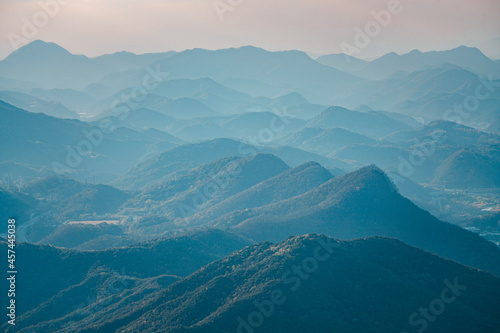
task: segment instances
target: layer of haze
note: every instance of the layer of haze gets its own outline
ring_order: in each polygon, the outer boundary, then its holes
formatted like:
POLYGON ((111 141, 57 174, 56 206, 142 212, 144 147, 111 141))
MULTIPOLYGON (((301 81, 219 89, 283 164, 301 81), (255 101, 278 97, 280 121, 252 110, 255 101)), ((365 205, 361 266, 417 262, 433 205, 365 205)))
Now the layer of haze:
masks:
MULTIPOLYGON (((365 24, 373 19, 370 13, 386 8, 390 0, 223 0, 219 2, 237 4, 220 19, 211 0, 59 0, 68 4, 58 6, 59 10, 28 42, 38 39, 57 43, 72 52, 92 56, 124 50, 140 53, 187 49, 197 47, 212 49, 250 45, 258 46, 271 50, 298 49, 315 54, 340 53, 339 43, 353 43, 355 27, 364 28, 365 24)), ((446 49, 461 45, 478 46, 491 57, 500 57, 499 45, 500 25, 500 0, 401 0, 402 12, 392 18, 391 22, 357 56, 361 58, 371 58, 393 51, 401 53, 416 49, 424 51, 446 49)), ((0 59, 8 55, 14 48, 8 37, 12 33, 22 36, 22 28, 26 21, 33 22, 33 16, 42 10, 40 2, 53 2, 57 0, 0 0, 0 59)))

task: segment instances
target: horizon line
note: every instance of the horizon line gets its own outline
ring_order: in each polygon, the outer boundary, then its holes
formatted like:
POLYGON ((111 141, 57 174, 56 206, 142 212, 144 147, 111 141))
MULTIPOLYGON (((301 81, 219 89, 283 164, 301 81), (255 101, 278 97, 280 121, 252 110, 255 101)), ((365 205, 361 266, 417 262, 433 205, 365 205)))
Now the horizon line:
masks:
POLYGON ((40 39, 37 39, 16 49, 0 60, 2 61, 24 48, 35 43, 52 44, 63 49, 69 53, 76 56, 84 56, 90 59, 95 59, 100 57, 123 53, 132 54, 136 56, 146 55, 167 53, 171 52, 180 53, 187 51, 199 50, 212 51, 226 50, 246 48, 254 48, 263 50, 267 52, 277 53, 278 52, 303 52, 312 59, 315 60, 322 56, 335 55, 341 55, 369 62, 386 56, 391 54, 395 54, 399 56, 406 55, 415 52, 424 53, 452 51, 461 48, 475 49, 482 53, 485 56, 494 61, 499 60, 488 56, 477 46, 468 46, 464 44, 451 48, 440 49, 425 51, 416 48, 406 52, 401 52, 391 51, 383 54, 377 57, 358 57, 344 53, 326 53, 324 54, 297 49, 291 49, 271 50, 263 47, 247 44, 249 45, 244 45, 221 48, 204 48, 200 47, 188 48, 180 50, 168 50, 157 52, 151 52, 137 53, 125 50, 121 50, 110 53, 106 53, 94 56, 78 53, 73 53, 63 46, 57 43, 40 39))

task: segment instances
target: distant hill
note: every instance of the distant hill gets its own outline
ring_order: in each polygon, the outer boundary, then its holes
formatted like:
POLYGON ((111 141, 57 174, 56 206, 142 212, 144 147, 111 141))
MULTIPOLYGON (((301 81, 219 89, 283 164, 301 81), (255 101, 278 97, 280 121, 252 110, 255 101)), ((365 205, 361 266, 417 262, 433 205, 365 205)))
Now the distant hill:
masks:
POLYGON ((68 198, 69 197, 82 191, 86 186, 85 184, 69 178, 63 177, 51 176, 38 180, 34 181, 24 185, 21 189, 21 191, 38 199, 49 201, 60 201, 68 198))
MULTIPOLYGON (((436 120, 453 120, 458 119, 466 125, 472 126, 484 130, 488 125, 499 117, 497 105, 500 98, 500 90, 494 90, 471 112, 467 112, 467 116, 461 115, 454 111, 455 106, 464 104, 468 96, 475 96, 479 86, 483 86, 484 79, 477 74, 456 65, 442 63, 428 67, 422 68, 410 73, 401 73, 379 81, 373 81, 353 86, 346 86, 345 96, 336 101, 336 105, 342 105, 354 109, 361 105, 367 106, 374 110, 387 110, 395 113, 399 113, 416 118, 421 122, 428 122, 436 120)), ((491 84, 498 84, 497 80, 491 84)))
POLYGON ((188 119, 200 117, 211 117, 219 115, 219 113, 208 107, 201 102, 190 98, 180 98, 170 102, 154 106, 155 110, 162 113, 174 118, 181 119, 188 119))
POLYGON ((375 144, 377 141, 360 134, 358 134, 342 128, 336 128, 324 129, 307 127, 278 141, 279 144, 290 146, 324 155, 328 155, 346 146, 354 144, 375 144))
MULTIPOLYGON (((462 105, 468 96, 475 96, 475 89, 481 84, 479 76, 469 80, 458 78, 451 78, 451 81, 459 84, 460 88, 439 92, 439 90, 443 90, 444 84, 439 83, 439 78, 432 79, 428 82, 422 82, 422 87, 410 88, 406 91, 413 89, 413 94, 406 101, 404 98, 405 92, 398 92, 398 98, 402 101, 396 104, 393 96, 385 96, 385 103, 380 101, 378 105, 395 112, 399 112, 425 120, 427 122, 440 119, 458 119, 466 125, 473 126, 483 131, 487 129, 490 123, 495 121, 499 116, 499 112, 496 107, 500 98, 500 92, 496 91, 491 96, 480 103, 475 111, 467 116, 461 116, 456 113, 449 113, 457 105, 462 105), (431 86, 429 82, 435 82, 431 86)), ((499 132, 495 130, 488 130, 494 132, 499 132)))
MULTIPOLYGON (((406 157, 410 155, 410 153, 401 148, 388 145, 382 145, 354 144, 345 147, 337 151, 333 152, 330 156, 337 159, 349 161, 347 160, 356 161, 361 166, 373 164, 380 166, 381 168, 394 167, 401 163, 399 157, 406 157)), ((428 167, 428 164, 432 161, 426 160, 427 164, 419 167, 428 167)))
MULTIPOLYGON (((328 91, 331 95, 332 87, 362 81, 360 79, 314 61, 303 52, 295 51, 270 52, 256 47, 246 46, 245 47, 225 49, 215 51, 200 49, 187 50, 173 55, 156 63, 160 66, 163 72, 169 72, 169 78, 195 79, 210 78, 225 85, 229 85, 234 89, 251 95, 273 97, 287 91, 292 88, 309 100, 322 103, 328 91)), ((128 86, 140 85, 141 76, 133 76, 128 82, 128 86)), ((108 81, 109 85, 118 85, 120 81, 124 82, 124 76, 118 76, 108 81)))
POLYGON ((38 113, 31 113, 0 101, 0 162, 11 161, 32 167, 50 169, 54 175, 53 163, 57 162, 56 171, 61 172, 69 171, 73 176, 83 180, 96 178, 101 182, 110 180, 134 166, 147 151, 151 147, 158 143, 159 139, 129 129, 117 128, 112 132, 75 120, 61 119, 38 113), (92 144, 84 133, 95 135, 94 142, 102 142, 102 144, 92 144), (78 146, 83 144, 80 148, 84 155, 77 153, 78 146), (102 141, 98 140, 101 134, 102 141))
POLYGON ((179 172, 184 172, 200 165, 213 162, 224 157, 239 156, 250 156, 259 153, 263 153, 272 154, 283 160, 287 164, 294 167, 309 161, 315 161, 327 167, 339 167, 343 168, 348 164, 340 162, 318 155, 300 150, 296 148, 286 147, 258 147, 238 141, 229 139, 217 139, 196 143, 186 144, 174 148, 166 152, 146 160, 139 164, 124 175, 111 184, 124 189, 137 189, 147 187, 165 180, 179 172))
POLYGON ((180 139, 166 132, 158 130, 153 128, 148 129, 141 131, 148 136, 151 137, 156 138, 161 141, 174 143, 175 144, 179 144, 184 142, 180 139))
POLYGON ((140 197, 135 199, 135 202, 139 201, 139 206, 143 205, 143 202, 148 202, 148 210, 149 214, 169 217, 173 219, 177 217, 187 217, 207 207, 212 206, 225 199, 248 189, 268 179, 276 176, 289 168, 285 163, 274 155, 266 154, 259 154, 247 157, 231 157, 223 158, 212 163, 206 164, 192 170, 184 176, 176 177, 158 185, 154 185, 150 188, 144 191, 140 197), (159 207, 155 207, 151 201, 157 202, 159 207))
POLYGON ((500 187, 500 171, 498 166, 500 165, 500 151, 496 149, 482 151, 477 149, 460 149, 448 158, 436 169, 432 184, 435 186, 458 189, 496 188, 500 187))
POLYGON ((62 104, 54 101, 50 102, 44 101, 30 95, 17 92, 7 91, 0 91, 0 100, 10 104, 14 105, 19 108, 32 112, 38 113, 42 113, 60 118, 78 119, 79 115, 72 111, 62 104))
POLYGON ((36 243, 50 245, 58 247, 71 248, 77 248, 81 245, 101 237, 124 236, 124 229, 120 226, 106 223, 102 223, 97 225, 87 224, 64 224, 38 242, 36 243))
POLYGON ((500 74, 500 66, 496 63, 487 57, 476 48, 462 46, 451 50, 443 51, 420 52, 416 49, 406 54, 400 55, 394 53, 390 53, 369 63, 358 74, 366 78, 375 79, 379 79, 386 78, 400 71, 413 72, 444 64, 449 64, 456 65, 462 68, 486 77, 490 74, 498 78, 500 74))
POLYGON ((317 163, 309 162, 288 170, 287 170, 252 187, 246 190, 236 194, 217 204, 208 207, 192 217, 191 219, 197 223, 204 222, 208 223, 213 219, 236 210, 244 210, 257 207, 261 207, 273 203, 285 200, 305 193, 329 180, 333 177, 330 172, 317 163))
POLYGON ((403 123, 397 121, 375 111, 367 112, 352 111, 341 107, 330 107, 314 118, 306 125, 309 127, 326 129, 335 128, 343 128, 347 130, 374 138, 378 138, 398 131, 413 129, 411 127, 403 123))
POLYGON ((367 66, 369 62, 346 54, 330 54, 322 56, 315 60, 320 63, 337 69, 344 72, 349 73, 355 74, 357 72, 363 70, 367 66))
POLYGON ((305 104, 301 105, 295 105, 287 108, 286 111, 289 114, 300 119, 309 120, 313 118, 318 115, 326 109, 327 108, 323 105, 319 104, 305 104))
POLYGON ((292 89, 284 92, 278 96, 273 98, 264 97, 262 96, 256 97, 249 101, 244 101, 230 110, 231 113, 238 114, 249 112, 264 112, 279 113, 285 116, 293 117, 306 120, 312 118, 322 112, 327 107, 320 104, 313 104, 303 96, 292 89))
MULTIPOLYGON (((61 318, 67 311, 55 320, 37 323, 34 315, 18 322, 28 329, 57 331, 73 319, 76 330, 154 332, 160 330, 171 333, 198 332, 253 332, 254 328, 264 332, 371 332, 376 333, 427 328, 429 332, 495 332, 500 324, 500 279, 490 274, 472 269, 438 257, 393 239, 375 237, 350 241, 337 241, 321 235, 310 234, 291 238, 277 244, 266 242, 247 247, 222 260, 217 261, 160 291, 152 286, 149 293, 138 287, 135 295, 125 294, 127 301, 122 303, 113 302, 107 307, 98 309, 90 322, 73 311, 68 317, 61 318), (445 303, 441 299, 448 301, 431 317, 428 309, 436 309, 438 304, 445 303), (418 310, 423 308, 424 314, 419 314, 418 310), (423 319, 425 312, 430 319, 423 319)), ((39 317, 46 313, 46 320, 55 316, 47 310, 40 310, 39 317)))
POLYGON ((22 224, 29 218, 30 214, 38 205, 38 201, 34 198, 24 194, 10 191, 5 189, 0 188, 0 217, 2 222, 0 224, 4 229, 7 234, 7 223, 8 219, 16 219, 18 224, 22 224))
POLYGON ((5 90, 24 91, 28 89, 40 89, 43 87, 42 86, 36 83, 22 80, 14 79, 13 78, 0 76, 0 89, 5 90))

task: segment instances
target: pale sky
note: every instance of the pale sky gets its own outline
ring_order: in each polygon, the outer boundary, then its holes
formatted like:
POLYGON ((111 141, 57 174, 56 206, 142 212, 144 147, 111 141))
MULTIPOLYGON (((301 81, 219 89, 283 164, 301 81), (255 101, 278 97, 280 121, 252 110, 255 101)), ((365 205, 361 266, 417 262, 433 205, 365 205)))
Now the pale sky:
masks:
MULTIPOLYGON (((0 60, 14 50, 8 36, 18 36, 29 42, 38 39, 56 43, 73 53, 94 56, 124 50, 139 53, 181 50, 198 47, 212 49, 252 45, 271 50, 297 49, 318 54, 339 53, 341 42, 353 44, 356 26, 364 30, 366 24, 374 19, 369 13, 385 9, 392 0, 217 0, 223 4, 234 4, 223 15, 224 20, 220 19, 214 7, 215 0, 5 0, 0 0, 0 60), (58 4, 53 17, 43 14, 40 2, 58 4), (37 32, 23 38, 23 27, 34 23, 40 25, 37 32)), ((371 39, 370 44, 353 55, 363 58, 372 58, 392 51, 403 53, 417 48, 423 51, 449 49, 463 44, 470 45, 500 37, 500 0, 401 0, 401 13, 392 16, 390 23, 371 39)), ((498 54, 500 59, 500 46, 497 38, 498 54)))

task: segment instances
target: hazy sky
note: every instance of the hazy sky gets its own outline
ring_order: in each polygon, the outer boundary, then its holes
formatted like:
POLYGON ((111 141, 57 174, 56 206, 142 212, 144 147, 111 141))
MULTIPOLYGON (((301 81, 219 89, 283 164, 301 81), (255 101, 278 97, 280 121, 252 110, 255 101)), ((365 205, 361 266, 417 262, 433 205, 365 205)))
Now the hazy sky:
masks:
MULTIPOLYGON (((123 50, 139 53, 178 50, 197 47, 212 49, 246 45, 255 45, 271 50, 297 49, 320 54, 341 52, 339 46, 342 42, 353 44, 356 26, 364 30, 366 24, 374 19, 369 13, 385 9, 392 0, 217 0, 104 0, 0 0, 0 58, 4 58, 13 48, 8 38, 15 35, 23 37, 23 27, 34 23, 40 25, 39 31, 27 37, 25 41, 39 39, 57 43, 71 52, 91 56, 123 50), (68 3, 59 5, 53 18, 43 14, 40 3, 68 3), (222 21, 214 7, 216 3, 230 9, 224 12, 222 21)), ((402 12, 392 16, 390 23, 371 39, 370 44, 355 55, 362 58, 370 58, 392 51, 402 53, 416 48, 422 50, 445 49, 500 37, 500 0, 401 0, 402 12)), ((499 38, 495 42, 500 50, 499 38)))

